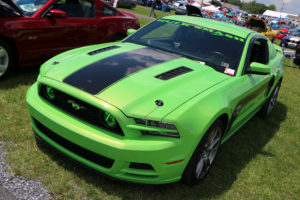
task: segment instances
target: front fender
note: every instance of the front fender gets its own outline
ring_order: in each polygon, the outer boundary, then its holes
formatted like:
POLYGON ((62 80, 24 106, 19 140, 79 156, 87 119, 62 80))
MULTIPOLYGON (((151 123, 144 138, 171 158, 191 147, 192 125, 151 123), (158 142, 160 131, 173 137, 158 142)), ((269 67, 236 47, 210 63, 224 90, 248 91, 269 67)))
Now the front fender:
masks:
MULTIPOLYGON (((226 126, 233 113, 234 109, 229 106, 229 99, 225 92, 222 92, 222 90, 216 90, 212 91, 208 90, 195 97, 178 108, 164 118, 163 121, 173 122, 176 126, 180 134, 181 139, 184 144, 188 144, 193 147, 187 154, 191 156, 204 135, 213 123, 215 121, 222 116, 226 115, 226 126)), ((226 127, 223 128, 226 130, 226 127)))

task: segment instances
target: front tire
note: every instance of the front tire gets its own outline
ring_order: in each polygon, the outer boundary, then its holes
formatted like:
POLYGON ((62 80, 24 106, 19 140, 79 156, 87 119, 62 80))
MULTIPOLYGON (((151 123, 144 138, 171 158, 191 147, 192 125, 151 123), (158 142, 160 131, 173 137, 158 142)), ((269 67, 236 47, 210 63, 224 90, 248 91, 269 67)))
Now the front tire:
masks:
POLYGON ((217 119, 211 126, 205 134, 203 138, 201 140, 191 158, 183 174, 181 182, 183 183, 191 186, 199 183, 205 178, 209 171, 213 163, 215 157, 218 151, 221 141, 224 130, 223 124, 221 120, 217 119))
POLYGON ((2 40, 0 40, 0 80, 7 76, 12 71, 14 64, 14 60, 13 51, 10 45, 6 42, 2 40))

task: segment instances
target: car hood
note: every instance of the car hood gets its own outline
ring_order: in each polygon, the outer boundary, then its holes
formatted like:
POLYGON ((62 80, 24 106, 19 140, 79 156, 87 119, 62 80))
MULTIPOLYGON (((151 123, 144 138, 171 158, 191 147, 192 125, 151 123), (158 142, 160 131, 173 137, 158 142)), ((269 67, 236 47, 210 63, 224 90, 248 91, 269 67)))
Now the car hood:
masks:
POLYGON ((23 13, 18 7, 12 0, 1 0, 4 2, 8 4, 9 5, 22 16, 25 15, 23 13))
POLYGON ((46 69, 44 76, 63 82, 84 91, 113 105, 121 110, 128 116, 145 117, 155 110, 160 109, 160 117, 163 117, 178 107, 202 92, 230 78, 230 76, 217 72, 213 69, 203 64, 175 54, 160 50, 129 43, 119 43, 111 46, 99 45, 102 47, 86 49, 66 56, 59 56, 51 60, 53 66, 46 69))
POLYGON ((265 22, 261 19, 254 17, 249 17, 248 19, 247 26, 252 29, 255 27, 260 28, 265 31, 266 31, 267 27, 265 22))
POLYGON ((132 13, 121 10, 119 10, 122 14, 130 16, 137 19, 136 15, 132 14, 132 13))

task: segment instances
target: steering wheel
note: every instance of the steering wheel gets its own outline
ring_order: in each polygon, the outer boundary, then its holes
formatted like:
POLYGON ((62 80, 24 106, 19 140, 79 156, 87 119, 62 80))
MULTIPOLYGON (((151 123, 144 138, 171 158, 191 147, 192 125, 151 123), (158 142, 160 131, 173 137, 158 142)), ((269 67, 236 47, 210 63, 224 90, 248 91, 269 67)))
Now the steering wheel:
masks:
POLYGON ((206 55, 207 57, 206 61, 207 60, 209 62, 213 63, 217 65, 221 65, 221 62, 226 59, 225 55, 220 52, 216 51, 212 51, 210 52, 206 55))

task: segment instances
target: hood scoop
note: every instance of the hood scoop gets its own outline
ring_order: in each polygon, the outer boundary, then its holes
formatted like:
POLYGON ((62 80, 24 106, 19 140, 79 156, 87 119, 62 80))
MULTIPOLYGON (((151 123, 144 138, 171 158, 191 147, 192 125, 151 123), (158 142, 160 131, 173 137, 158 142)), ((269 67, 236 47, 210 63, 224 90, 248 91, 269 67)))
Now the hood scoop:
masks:
POLYGON ((155 77, 155 78, 163 80, 168 80, 181 75, 189 72, 193 71, 193 70, 187 67, 182 66, 177 68, 176 68, 169 71, 163 73, 156 76, 155 77))
POLYGON ((108 47, 102 48, 92 51, 88 53, 87 54, 91 56, 101 53, 107 51, 114 49, 121 48, 118 46, 110 46, 108 47))

